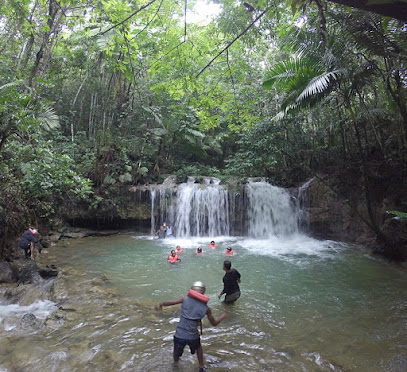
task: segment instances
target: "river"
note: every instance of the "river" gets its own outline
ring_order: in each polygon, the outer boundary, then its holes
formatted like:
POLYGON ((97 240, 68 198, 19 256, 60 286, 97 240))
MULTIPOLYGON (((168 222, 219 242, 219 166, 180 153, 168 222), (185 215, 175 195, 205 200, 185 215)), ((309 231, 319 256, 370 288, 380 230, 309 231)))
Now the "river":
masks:
POLYGON ((278 238, 257 239, 225 236, 216 237, 217 249, 208 250, 209 238, 154 239, 150 236, 129 233, 107 237, 93 237, 64 241, 39 257, 40 262, 55 265, 61 270, 55 289, 54 302, 38 301, 29 309, 0 303, 0 372, 71 371, 194 371, 198 370, 196 358, 186 349, 178 367, 172 366, 172 339, 179 316, 179 305, 155 311, 154 304, 185 295, 195 279, 205 283, 214 317, 226 312, 228 317, 215 328, 204 318, 202 341, 206 363, 210 371, 405 371, 407 364, 407 277, 405 268, 372 258, 363 248, 350 246, 336 242, 316 240, 300 233, 278 238), (227 246, 234 247, 235 255, 229 258, 242 275, 242 297, 233 305, 223 305, 216 295, 222 290, 223 262, 227 257, 224 252, 227 246), (14 326, 26 311, 33 313, 39 318, 48 318, 43 327, 24 331, 14 326), (167 262, 167 255, 178 243, 183 249, 180 264, 172 265, 167 262), (197 246, 203 247, 205 252, 202 256, 195 256, 197 246))

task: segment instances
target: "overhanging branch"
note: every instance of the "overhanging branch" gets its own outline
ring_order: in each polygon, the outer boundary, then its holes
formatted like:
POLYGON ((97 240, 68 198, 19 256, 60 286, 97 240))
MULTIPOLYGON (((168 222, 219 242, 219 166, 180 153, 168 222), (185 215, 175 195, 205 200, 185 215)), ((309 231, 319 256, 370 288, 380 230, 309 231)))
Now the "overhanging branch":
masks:
POLYGON ((143 10, 148 7, 156 1, 157 0, 152 0, 147 4, 143 6, 137 10, 129 16, 122 21, 116 24, 104 31, 99 34, 103 35, 113 29, 123 24, 131 18, 142 10, 143 10))
POLYGON ((214 61, 227 50, 228 50, 230 46, 246 33, 255 23, 265 15, 269 8, 268 8, 262 12, 259 16, 257 16, 255 20, 248 26, 237 36, 211 60, 196 76, 197 79, 214 61))

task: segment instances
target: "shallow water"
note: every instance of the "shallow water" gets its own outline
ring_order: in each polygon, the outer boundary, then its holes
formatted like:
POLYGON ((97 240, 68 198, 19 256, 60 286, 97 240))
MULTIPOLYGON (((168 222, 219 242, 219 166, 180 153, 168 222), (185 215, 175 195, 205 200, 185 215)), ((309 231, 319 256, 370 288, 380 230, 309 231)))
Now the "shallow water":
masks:
POLYGON ((41 255, 40 262, 57 265, 62 271, 57 283, 60 320, 56 317, 43 328, 34 331, 18 332, 7 326, 7 307, 3 307, 0 335, 0 371, 194 371, 198 369, 196 358, 186 350, 177 369, 172 366, 172 339, 179 316, 179 305, 154 311, 156 303, 185 295, 194 280, 204 280, 214 317, 226 311, 228 318, 214 328, 205 318, 202 341, 206 363, 211 371, 405 371, 407 366, 407 278, 405 269, 372 258, 361 249, 330 241, 319 241, 300 235, 282 239, 255 240, 245 238, 217 237, 217 250, 209 250, 207 238, 154 240, 149 237, 128 234, 108 237, 89 238, 67 241, 63 245, 49 249, 49 253, 41 255), (232 245, 236 254, 229 259, 242 276, 242 297, 233 305, 225 307, 217 297, 222 288, 224 249, 232 245), (166 259, 169 251, 179 244, 184 250, 181 263, 171 266, 166 259), (202 246, 205 252, 202 256, 195 256, 195 248, 202 246))

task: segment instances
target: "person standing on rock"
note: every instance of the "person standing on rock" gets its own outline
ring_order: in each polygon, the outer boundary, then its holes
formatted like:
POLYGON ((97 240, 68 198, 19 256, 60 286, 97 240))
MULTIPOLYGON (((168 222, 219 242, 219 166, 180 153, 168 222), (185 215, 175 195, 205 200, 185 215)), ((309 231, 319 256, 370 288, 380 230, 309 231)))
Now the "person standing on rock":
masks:
POLYGON ((34 255, 35 239, 38 232, 35 228, 29 228, 28 230, 24 232, 19 242, 19 247, 25 251, 25 258, 30 258, 34 261, 34 255))

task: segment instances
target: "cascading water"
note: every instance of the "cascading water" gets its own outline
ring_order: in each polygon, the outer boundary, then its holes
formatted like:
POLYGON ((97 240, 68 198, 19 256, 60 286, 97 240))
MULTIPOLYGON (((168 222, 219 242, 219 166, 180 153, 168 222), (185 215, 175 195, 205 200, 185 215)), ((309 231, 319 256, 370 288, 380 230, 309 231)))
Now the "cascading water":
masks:
POLYGON ((178 237, 193 236, 212 236, 229 235, 228 195, 226 190, 219 184, 219 180, 206 178, 204 185, 196 184, 194 178, 189 178, 187 183, 179 186, 177 197, 175 230, 178 237))
POLYGON ((249 201, 248 214, 248 225, 249 223, 248 233, 250 237, 259 238, 269 238, 273 236, 285 236, 294 234, 298 232, 298 226, 296 214, 291 204, 291 197, 284 189, 271 185, 266 182, 249 182, 246 187, 246 190, 249 201))
POLYGON ((154 215, 155 207, 155 202, 156 190, 152 188, 153 189, 150 189, 151 207, 151 232, 150 232, 152 236, 155 234, 155 213, 154 215))
MULTIPOLYGON (((292 197, 286 190, 262 181, 258 182, 250 181, 240 193, 229 191, 221 185, 218 179, 209 177, 204 179, 202 183, 197 183, 194 177, 190 177, 187 183, 180 184, 177 188, 172 183, 170 189, 166 188, 164 184, 151 189, 151 204, 152 212, 151 216, 152 232, 160 228, 156 225, 157 215, 161 226, 164 222, 173 225, 177 237, 206 236, 210 237, 225 236, 238 232, 242 235, 263 239, 275 236, 286 236, 298 233, 299 226, 303 224, 304 212, 301 208, 300 194, 298 198, 292 197)), ((305 185, 301 190, 307 189, 305 185)))
POLYGON ((308 231, 309 225, 309 214, 308 210, 309 206, 308 193, 308 189, 309 185, 313 182, 314 178, 312 178, 305 183, 300 187, 298 189, 295 206, 296 215, 298 220, 298 225, 302 231, 308 231))

